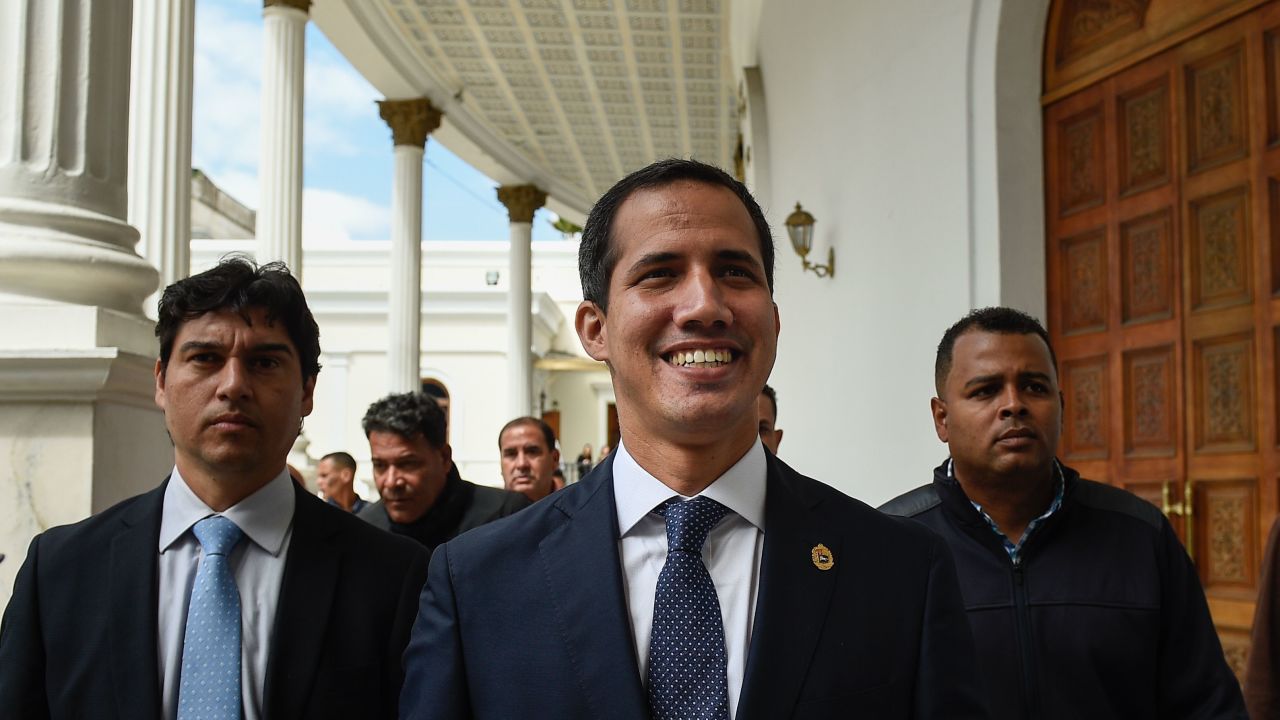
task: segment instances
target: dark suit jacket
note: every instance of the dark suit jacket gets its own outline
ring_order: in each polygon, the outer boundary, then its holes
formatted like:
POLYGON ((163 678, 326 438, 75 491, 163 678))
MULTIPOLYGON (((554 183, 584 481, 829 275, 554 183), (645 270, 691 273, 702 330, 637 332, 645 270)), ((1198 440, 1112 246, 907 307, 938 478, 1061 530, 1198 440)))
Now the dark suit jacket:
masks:
MULTIPOLYGON (((888 516, 798 473, 769 455, 764 545, 754 627, 738 714, 739 720, 795 718, 983 718, 973 646, 948 548, 931 531, 888 516), (811 556, 819 542, 831 550, 834 566, 820 571, 811 556)), ((620 569, 611 458, 580 482, 514 516, 472 531, 436 549, 405 660, 406 677, 401 702, 402 718, 570 718, 648 719, 648 706, 638 669, 620 569)))
MULTIPOLYGON (((79 523, 51 529, 33 539, 0 628, 0 714, 14 718, 114 718, 148 720, 161 717, 157 640, 158 539, 165 483, 79 523)), ((270 718, 309 718, 394 717, 402 676, 400 660, 412 623, 428 560, 421 546, 379 531, 297 488, 295 512, 265 679, 263 714, 270 718)))

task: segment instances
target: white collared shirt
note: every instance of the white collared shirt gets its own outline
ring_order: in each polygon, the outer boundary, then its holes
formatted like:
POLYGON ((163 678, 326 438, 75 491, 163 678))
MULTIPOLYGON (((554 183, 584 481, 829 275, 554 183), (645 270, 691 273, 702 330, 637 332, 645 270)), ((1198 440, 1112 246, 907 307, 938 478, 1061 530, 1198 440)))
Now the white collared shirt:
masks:
POLYGON ((177 714, 185 626, 189 602, 201 555, 201 545, 190 528, 200 519, 219 514, 234 522, 245 534, 229 559, 241 599, 242 635, 241 680, 244 720, 258 720, 263 717, 263 693, 269 653, 268 643, 272 633, 290 539, 296 499, 287 469, 260 489, 220 514, 213 511, 195 495, 175 467, 164 494, 159 542, 158 655, 163 718, 173 720, 177 714))
MULTIPOLYGON (((734 465, 699 494, 725 505, 732 511, 711 529, 703 549, 703 559, 716 589, 725 631, 730 718, 735 717, 742 688, 753 624, 763 546, 766 486, 766 459, 760 440, 734 465)), ((679 495, 639 466, 622 443, 614 450, 613 472, 624 586, 642 684, 645 680, 657 584, 668 550, 664 517, 653 512, 662 502, 679 495)))

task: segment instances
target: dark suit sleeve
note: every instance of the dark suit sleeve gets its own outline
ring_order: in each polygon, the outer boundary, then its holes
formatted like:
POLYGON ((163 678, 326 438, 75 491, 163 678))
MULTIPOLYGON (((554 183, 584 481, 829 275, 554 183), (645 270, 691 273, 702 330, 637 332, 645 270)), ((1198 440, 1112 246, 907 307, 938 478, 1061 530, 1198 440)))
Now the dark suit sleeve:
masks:
POLYGON ((1277 642, 1276 631, 1280 631, 1280 567, 1276 567, 1280 559, 1280 518, 1272 523, 1267 543, 1253 624, 1251 644, 1244 684, 1244 693, 1247 710, 1252 718, 1274 718, 1280 715, 1280 659, 1276 657, 1280 650, 1280 642, 1277 642))
POLYGON ((501 516, 505 517, 515 513, 532 504, 524 494, 511 492, 508 493, 502 508, 501 516))
POLYGON ((458 611, 455 598, 449 554, 449 544, 436 548, 431 560, 426 584, 422 591, 418 613, 404 658, 405 679, 400 698, 400 717, 406 720, 452 720, 472 717, 461 639, 458 611))
POLYGON ((1161 538, 1162 592, 1160 654, 1157 680, 1158 704, 1155 716, 1160 718, 1235 719, 1245 720, 1247 716, 1239 684, 1226 662, 1197 573, 1171 526, 1162 518, 1161 538))
MULTIPOLYGON (((390 654, 387 667, 396 669, 385 680, 384 690, 386 699, 385 707, 389 709, 397 708, 403 686, 404 674, 403 660, 405 651, 418 610, 419 601, 425 581, 430 558, 426 550, 416 545, 401 590, 391 633, 390 654)), ((392 717, 397 717, 393 711, 392 717)))
POLYGON ((46 664, 37 591, 37 564, 40 537, 36 536, 30 545, 27 558, 17 574, 13 593, 0 624, 0 710, 6 717, 23 718, 48 718, 50 713, 44 680, 46 664))
POLYGON ((977 669, 976 655, 969 623, 963 604, 953 560, 949 551, 941 539, 934 537, 933 543, 914 694, 912 718, 941 720, 984 719, 989 717, 982 694, 982 686, 977 669))

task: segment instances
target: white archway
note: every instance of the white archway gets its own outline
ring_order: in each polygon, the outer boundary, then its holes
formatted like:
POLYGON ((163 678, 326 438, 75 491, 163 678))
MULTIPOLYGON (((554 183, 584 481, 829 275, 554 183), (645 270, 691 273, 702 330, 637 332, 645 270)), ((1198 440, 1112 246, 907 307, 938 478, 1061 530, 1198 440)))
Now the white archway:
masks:
POLYGON ((1045 319, 1046 295, 1043 149, 1041 104, 1043 50, 1050 0, 976 0, 973 6, 968 74, 969 132, 970 303, 974 307, 999 304, 1017 307, 1045 319))

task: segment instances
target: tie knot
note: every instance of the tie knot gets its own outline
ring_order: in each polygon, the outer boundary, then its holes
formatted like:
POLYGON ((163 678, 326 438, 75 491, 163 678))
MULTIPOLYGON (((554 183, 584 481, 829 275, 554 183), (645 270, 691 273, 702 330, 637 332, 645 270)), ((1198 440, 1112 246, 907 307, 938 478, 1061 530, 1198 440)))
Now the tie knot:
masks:
POLYGON ((200 543, 205 555, 229 555, 243 537, 243 531, 232 521, 222 516, 211 516, 198 521, 193 527, 193 532, 200 543))
POLYGON ((701 553, 702 547, 712 527, 730 512, 728 508, 712 499, 699 496, 687 501, 671 500, 659 507, 657 512, 665 518, 669 552, 682 551, 701 553))

